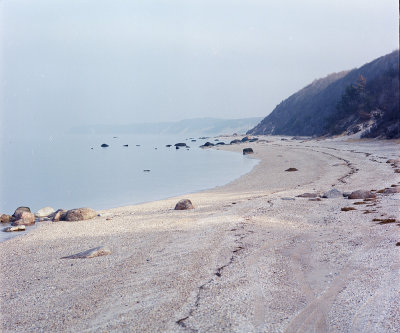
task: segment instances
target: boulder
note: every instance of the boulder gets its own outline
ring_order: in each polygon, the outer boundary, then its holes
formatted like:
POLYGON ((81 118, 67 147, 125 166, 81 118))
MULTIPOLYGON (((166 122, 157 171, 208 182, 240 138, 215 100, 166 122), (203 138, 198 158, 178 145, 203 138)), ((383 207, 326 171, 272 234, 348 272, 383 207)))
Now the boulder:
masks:
POLYGON ((376 196, 377 195, 368 190, 359 190, 351 192, 349 196, 347 197, 350 199, 360 199, 375 198, 376 196))
POLYGON ((54 222, 62 221, 66 219, 65 218, 67 211, 63 209, 58 209, 57 211, 49 215, 49 218, 54 222))
POLYGON ((334 188, 324 193, 322 197, 325 198, 334 198, 343 197, 343 196, 342 192, 334 188))
POLYGON ((255 142, 259 140, 258 138, 253 138, 248 141, 250 142, 255 142))
POLYGON ((181 199, 176 205, 174 209, 177 210, 185 210, 194 209, 194 207, 189 199, 181 199))
POLYGON ((21 225, 17 226, 7 227, 2 230, 5 232, 10 232, 21 231, 25 231, 26 229, 25 225, 21 225))
POLYGON ((47 206, 39 210, 35 213, 35 216, 39 218, 43 217, 47 217, 56 211, 51 207, 47 206))
POLYGON ((68 256, 60 258, 63 259, 79 259, 92 258, 100 256, 108 255, 112 253, 110 249, 108 247, 102 246, 98 246, 100 247, 93 248, 86 251, 81 252, 68 256))
POLYGON ((225 145, 225 142, 219 142, 215 145, 225 145))
POLYGON ((80 208, 69 210, 67 212, 65 216, 65 221, 78 221, 91 219, 95 217, 96 217, 97 213, 93 209, 84 207, 86 208, 80 208))
POLYGON ((13 215, 13 220, 11 224, 14 226, 25 225, 31 225, 35 223, 35 216, 33 213, 25 211, 19 211, 14 217, 13 215))
POLYGON ((246 142, 250 140, 250 139, 247 135, 245 138, 244 136, 241 140, 241 142, 246 142))
POLYGON ((237 144, 241 143, 241 140, 237 139, 233 140, 229 143, 232 144, 237 144))
POLYGON ((17 208, 12 216, 15 217, 18 213, 23 212, 28 212, 30 213, 31 211, 29 207, 22 206, 17 208))
POLYGON ((109 147, 109 145, 104 143, 100 146, 103 148, 109 147))
POLYGON ((185 147, 186 145, 186 143, 177 143, 173 146, 178 147, 185 147))
POLYGON ((12 216, 6 214, 2 214, 0 217, 0 223, 10 223, 12 218, 12 216))
POLYGON ((244 148, 243 151, 243 155, 252 154, 254 153, 252 148, 244 148))
POLYGON ((214 146, 214 144, 210 142, 207 142, 202 146, 206 147, 210 147, 214 146))

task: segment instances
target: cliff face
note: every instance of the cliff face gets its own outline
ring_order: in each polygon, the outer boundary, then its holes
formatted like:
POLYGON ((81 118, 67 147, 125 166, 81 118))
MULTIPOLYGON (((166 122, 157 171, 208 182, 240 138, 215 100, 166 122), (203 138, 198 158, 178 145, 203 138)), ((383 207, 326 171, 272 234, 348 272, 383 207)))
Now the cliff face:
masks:
POLYGON ((364 137, 376 137, 393 138, 400 137, 399 83, 399 51, 395 51, 354 70, 331 74, 326 77, 315 81, 280 103, 274 110, 255 127, 248 132, 248 134, 264 134, 318 136, 340 134, 344 133, 349 134, 362 132, 364 137))

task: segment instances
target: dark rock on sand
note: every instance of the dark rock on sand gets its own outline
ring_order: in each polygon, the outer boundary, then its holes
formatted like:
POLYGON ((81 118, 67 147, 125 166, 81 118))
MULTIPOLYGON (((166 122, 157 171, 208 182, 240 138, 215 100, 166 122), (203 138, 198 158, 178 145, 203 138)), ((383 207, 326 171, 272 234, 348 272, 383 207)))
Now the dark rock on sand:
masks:
POLYGON ((285 171, 287 172, 291 172, 298 171, 298 169, 296 168, 291 167, 291 168, 286 169, 285 171))
POLYGON ((12 216, 6 214, 2 214, 0 217, 0 223, 10 223, 10 222, 12 218, 12 216))
POLYGON ((334 188, 324 193, 322 197, 325 198, 334 198, 343 197, 343 196, 342 192, 334 188))
POLYGON ((368 190, 356 190, 358 191, 354 191, 347 197, 350 199, 360 199, 375 198, 376 196, 377 195, 368 190))
POLYGON ((128 144, 126 144, 122 146, 127 147, 128 147, 128 144))
POLYGON ((171 144, 167 144, 166 147, 171 147, 172 145, 171 144))
POLYGON ((177 210, 185 210, 194 209, 194 207, 189 199, 181 199, 176 205, 174 209, 177 210))
POLYGON ((35 223, 35 216, 33 213, 25 211, 19 211, 18 213, 13 216, 13 220, 11 224, 14 226, 25 225, 31 225, 35 223))
POLYGON ((243 137, 241 140, 241 142, 246 142, 250 140, 250 138, 246 136, 247 137, 243 137))
POLYGON ((233 140, 229 143, 232 144, 237 144, 241 143, 241 140, 237 139, 233 140))
POLYGON ((25 225, 19 225, 17 226, 7 227, 2 230, 5 232, 10 232, 21 231, 25 231, 26 229, 25 225))
POLYGON ((248 141, 250 142, 255 142, 259 140, 258 138, 253 138, 248 141))
POLYGON ((78 221, 91 219, 95 217, 96 217, 97 213, 93 209, 84 207, 86 208, 80 208, 69 210, 67 212, 65 216, 65 220, 68 221, 78 221))
POLYGON ((68 256, 60 258, 62 259, 79 259, 92 258, 100 256, 108 255, 112 253, 110 249, 108 247, 102 246, 101 246, 94 248, 88 250, 68 256))
POLYGON ((244 148, 243 151, 243 155, 253 154, 254 153, 252 148, 244 148))
POLYGON ((103 148, 109 147, 109 145, 104 143, 100 146, 103 148))
POLYGON ((225 145, 225 142, 219 142, 215 145, 225 145))
POLYGON ((210 142, 206 142, 205 144, 200 147, 213 147, 214 145, 214 144, 210 142))
POLYGON ((178 147, 185 147, 186 145, 186 143, 177 143, 173 146, 178 147))

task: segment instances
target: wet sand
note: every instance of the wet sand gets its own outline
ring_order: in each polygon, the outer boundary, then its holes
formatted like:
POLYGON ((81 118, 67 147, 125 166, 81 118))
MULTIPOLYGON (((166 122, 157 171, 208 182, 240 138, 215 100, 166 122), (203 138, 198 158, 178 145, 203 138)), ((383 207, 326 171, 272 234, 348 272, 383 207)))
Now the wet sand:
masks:
POLYGON ((160 201, 101 211, 101 216, 89 221, 43 223, 29 234, 1 243, 1 328, 3 332, 61 331, 72 332, 124 331, 145 332, 225 331, 238 332, 394 332, 400 327, 400 247, 400 229, 398 223, 380 224, 372 219, 399 218, 400 194, 378 195, 376 200, 354 205, 361 200, 350 200, 343 197, 314 201, 296 196, 305 192, 324 192, 334 187, 342 191, 382 189, 400 183, 400 176, 386 160, 399 158, 399 143, 387 141, 310 140, 304 141, 266 137, 270 142, 248 143, 217 148, 241 152, 243 148, 251 147, 260 163, 249 173, 223 187, 160 201), (111 255, 89 259, 60 259, 100 245, 111 248, 111 255), (182 198, 189 198, 195 206, 195 210, 173 211, 175 203, 182 198), (345 212, 341 208, 350 206, 357 209, 345 212), (285 172, 290 167, 298 168, 297 172, 285 172))

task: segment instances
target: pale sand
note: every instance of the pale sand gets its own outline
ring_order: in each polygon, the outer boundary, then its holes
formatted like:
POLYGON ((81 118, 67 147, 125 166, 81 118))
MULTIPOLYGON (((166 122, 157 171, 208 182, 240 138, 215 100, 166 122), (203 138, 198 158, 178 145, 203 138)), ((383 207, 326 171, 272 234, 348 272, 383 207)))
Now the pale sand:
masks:
POLYGON ((274 142, 244 144, 220 148, 239 152, 246 147, 252 147, 260 162, 250 173, 223 187, 171 199, 102 211, 100 217, 89 221, 75 222, 43 223, 27 235, 1 243, 1 326, 3 332, 64 331, 106 332, 110 331, 159 332, 329 332, 394 332, 400 329, 400 247, 395 245, 400 239, 400 227, 395 224, 378 225, 372 218, 399 218, 400 194, 379 195, 375 206, 357 205, 345 198, 327 199, 317 202, 302 198, 282 200, 306 192, 325 192, 333 186, 343 191, 362 189, 381 189, 400 182, 399 176, 385 160, 399 157, 399 143, 385 141, 349 142, 337 140, 310 141, 306 142, 268 138, 274 142), (63 257, 104 244, 112 250, 111 255, 89 259, 59 259, 63 257), (196 208, 189 211, 173 211, 174 204, 183 197, 190 198, 196 208), (358 210, 343 213, 339 208, 352 205, 358 210), (289 167, 298 168, 298 172, 284 172, 289 167), (367 209, 376 211, 369 214, 362 214, 367 209))

